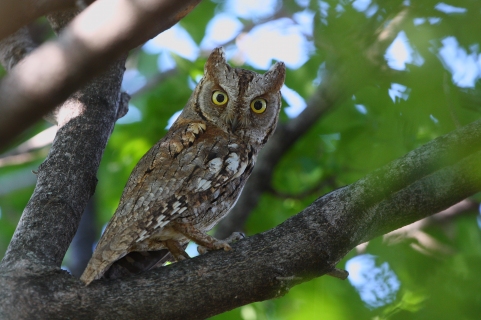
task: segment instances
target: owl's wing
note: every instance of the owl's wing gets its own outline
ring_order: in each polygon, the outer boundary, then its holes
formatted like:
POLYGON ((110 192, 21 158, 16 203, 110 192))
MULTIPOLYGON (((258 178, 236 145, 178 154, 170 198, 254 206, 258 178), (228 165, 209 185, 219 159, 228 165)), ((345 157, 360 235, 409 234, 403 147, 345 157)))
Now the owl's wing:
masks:
POLYGON ((212 187, 217 188, 238 177, 248 166, 236 150, 241 146, 229 142, 229 136, 220 130, 210 130, 202 134, 206 128, 204 123, 191 123, 183 125, 180 123, 174 128, 150 150, 139 162, 131 174, 123 193, 118 209, 107 226, 84 273, 81 278, 86 284, 101 277, 114 261, 118 260, 127 254, 135 244, 149 238, 153 231, 157 232, 167 224, 188 209, 207 200, 209 194, 213 193, 207 190, 212 187))

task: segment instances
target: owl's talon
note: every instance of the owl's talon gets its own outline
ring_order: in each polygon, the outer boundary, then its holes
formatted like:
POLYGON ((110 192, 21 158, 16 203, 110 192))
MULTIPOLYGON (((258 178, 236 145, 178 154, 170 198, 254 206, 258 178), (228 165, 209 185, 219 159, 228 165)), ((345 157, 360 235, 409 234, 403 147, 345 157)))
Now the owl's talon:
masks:
POLYGON ((228 251, 232 250, 231 246, 226 242, 224 242, 222 247, 224 247, 222 248, 226 251, 228 251))
POLYGON ((198 245, 197 249, 198 253, 202 255, 209 251, 213 250, 224 249, 225 251, 229 251, 232 250, 230 243, 232 243, 246 238, 245 234, 241 232, 235 232, 230 235, 230 236, 223 240, 218 240, 212 243, 212 248, 209 248, 205 246, 199 245, 198 245))
POLYGON ((207 253, 209 251, 224 249, 225 251, 229 251, 232 250, 231 246, 224 240, 219 240, 215 242, 214 242, 208 245, 213 246, 210 248, 205 246, 199 245, 198 244, 197 250, 200 255, 207 253))
POLYGON ((198 245, 200 246, 197 246, 197 250, 200 255, 202 255, 206 253, 208 252, 206 251, 208 251, 206 247, 202 246, 198 245))

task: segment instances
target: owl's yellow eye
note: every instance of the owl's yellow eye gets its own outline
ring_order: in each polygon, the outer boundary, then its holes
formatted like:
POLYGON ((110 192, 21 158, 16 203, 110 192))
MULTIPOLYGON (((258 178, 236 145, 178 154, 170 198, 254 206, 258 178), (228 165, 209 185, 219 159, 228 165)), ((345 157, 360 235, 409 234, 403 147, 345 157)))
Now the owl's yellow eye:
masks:
POLYGON ((261 98, 257 98, 252 101, 250 105, 252 111, 259 114, 264 112, 266 110, 267 104, 266 100, 261 98))
POLYGON ((226 93, 222 91, 218 90, 217 90, 213 92, 212 97, 212 102, 217 105, 220 106, 225 105, 228 101, 228 97, 226 93))

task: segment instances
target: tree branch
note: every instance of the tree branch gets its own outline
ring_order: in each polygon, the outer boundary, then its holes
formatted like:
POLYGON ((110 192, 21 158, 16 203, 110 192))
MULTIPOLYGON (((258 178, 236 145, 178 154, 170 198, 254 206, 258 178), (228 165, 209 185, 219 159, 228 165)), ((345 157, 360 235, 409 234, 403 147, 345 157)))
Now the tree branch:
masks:
POLYGON ((133 318, 140 319, 203 319, 248 303, 282 296, 293 286, 330 272, 341 258, 358 244, 444 209, 481 190, 481 147, 478 142, 481 134, 481 119, 454 132, 438 138, 398 159, 353 184, 336 190, 320 198, 304 210, 275 228, 235 243, 231 252, 217 251, 192 259, 123 279, 97 281, 85 288, 79 280, 61 271, 54 271, 15 278, 10 274, 0 274, 0 286, 13 289, 0 292, 0 315, 15 315, 19 318, 39 317, 53 319, 75 314, 77 318, 102 319, 133 318))
MULTIPOLYGON (((61 263, 78 227, 82 213, 89 199, 94 192, 97 181, 96 175, 102 154, 118 114, 120 98, 120 86, 124 70, 125 57, 118 60, 102 75, 74 95, 57 109, 55 122, 60 125, 47 158, 37 171, 38 177, 36 188, 23 213, 6 253, 0 264, 1 270, 23 273, 34 272, 59 268, 61 263)), ((50 19, 56 30, 60 30, 74 18, 76 11, 67 11, 51 15, 50 19)))
POLYGON ((46 43, 33 52, 7 76, 0 83, 0 149, 5 147, 11 139, 63 101, 80 86, 106 68, 113 61, 130 49, 172 26, 193 9, 200 0, 188 0, 184 1, 166 0, 161 1, 149 0, 105 0, 95 2, 75 18, 59 37, 57 41, 46 43))

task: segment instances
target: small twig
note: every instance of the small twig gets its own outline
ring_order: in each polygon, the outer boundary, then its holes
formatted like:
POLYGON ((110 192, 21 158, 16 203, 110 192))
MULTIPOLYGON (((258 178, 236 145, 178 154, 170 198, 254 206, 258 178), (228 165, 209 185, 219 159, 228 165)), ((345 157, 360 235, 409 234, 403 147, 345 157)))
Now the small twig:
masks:
POLYGON ((32 137, 27 140, 19 145, 15 148, 7 152, 0 155, 0 160, 4 159, 8 157, 19 155, 32 152, 43 148, 51 144, 54 139, 58 129, 56 126, 51 126, 32 137))
POLYGON ((348 279, 346 278, 350 275, 349 274, 346 270, 335 268, 334 269, 330 271, 327 275, 343 280, 348 279))
POLYGON ((19 154, 3 157, 0 158, 0 167, 3 167, 15 165, 19 165, 31 162, 45 157, 48 153, 48 148, 44 148, 36 150, 25 152, 21 154, 19 154))
POLYGON ((446 99, 447 106, 449 110, 450 115, 456 128, 460 128, 461 124, 455 112, 455 110, 452 95, 450 90, 449 77, 448 73, 446 72, 445 71, 443 78, 443 89, 446 99))
POLYGON ((121 92, 120 94, 119 107, 117 111, 117 119, 119 119, 126 115, 129 109, 129 102, 131 98, 131 97, 128 93, 124 92, 121 92))

